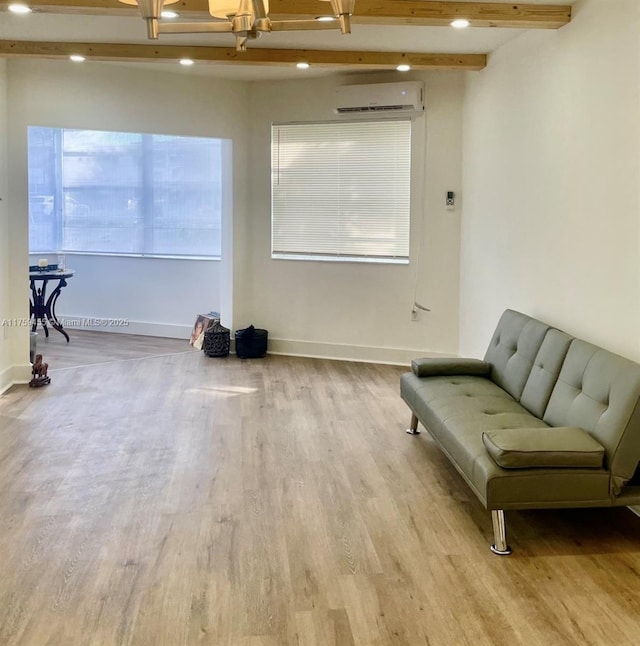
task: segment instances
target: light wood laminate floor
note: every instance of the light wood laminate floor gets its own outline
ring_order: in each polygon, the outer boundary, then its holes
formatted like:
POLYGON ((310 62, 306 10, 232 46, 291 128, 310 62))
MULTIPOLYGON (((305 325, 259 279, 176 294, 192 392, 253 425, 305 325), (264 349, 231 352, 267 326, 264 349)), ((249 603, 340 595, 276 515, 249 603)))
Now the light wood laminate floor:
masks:
POLYGON ((513 556, 500 558, 490 553, 491 518, 426 434, 414 438, 403 433, 410 416, 398 393, 399 367, 271 356, 262 360, 210 359, 195 351, 173 353, 171 343, 157 355, 52 371, 52 385, 39 389, 16 387, 0 398, 0 645, 5 646, 165 646, 194 645, 229 646, 527 645, 633 645, 640 640, 640 520, 627 509, 509 512, 507 517, 513 556))
POLYGON ((37 352, 42 354, 52 370, 111 362, 185 352, 196 352, 189 344, 187 340, 103 332, 91 330, 82 330, 72 329, 68 331, 70 338, 69 343, 57 330, 50 330, 48 338, 39 327, 36 343, 37 352))

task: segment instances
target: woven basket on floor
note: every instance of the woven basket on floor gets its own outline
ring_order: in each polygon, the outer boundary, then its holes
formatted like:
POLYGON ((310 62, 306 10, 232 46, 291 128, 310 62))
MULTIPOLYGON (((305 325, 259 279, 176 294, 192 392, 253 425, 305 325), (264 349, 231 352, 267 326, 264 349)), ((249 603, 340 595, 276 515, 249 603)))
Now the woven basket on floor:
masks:
POLYGON ((221 325, 219 321, 215 321, 213 325, 208 328, 204 334, 203 350, 206 356, 211 357, 224 357, 230 354, 230 330, 221 325))

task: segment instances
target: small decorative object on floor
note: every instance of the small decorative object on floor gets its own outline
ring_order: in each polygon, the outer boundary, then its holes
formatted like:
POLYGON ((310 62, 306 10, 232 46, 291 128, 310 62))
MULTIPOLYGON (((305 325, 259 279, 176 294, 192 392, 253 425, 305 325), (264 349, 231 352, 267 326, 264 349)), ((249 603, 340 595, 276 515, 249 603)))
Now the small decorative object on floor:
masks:
POLYGON ((42 354, 36 354, 34 363, 32 369, 33 378, 29 383, 29 387, 40 387, 51 383, 51 379, 47 376, 48 367, 48 363, 44 362, 42 354))
POLYGON ((264 329, 256 328, 252 324, 247 328, 235 331, 236 353, 239 358, 262 358, 267 354, 268 336, 268 331, 264 329))
POLYGON ((211 311, 207 314, 202 314, 197 316, 192 332, 189 343, 197 350, 202 350, 204 341, 204 334, 208 328, 212 326, 215 322, 220 320, 220 315, 216 312, 211 311))
POLYGON ((206 330, 204 334, 203 350, 206 356, 211 357, 225 357, 229 355, 230 349, 230 330, 222 325, 219 320, 215 320, 213 325, 206 330))

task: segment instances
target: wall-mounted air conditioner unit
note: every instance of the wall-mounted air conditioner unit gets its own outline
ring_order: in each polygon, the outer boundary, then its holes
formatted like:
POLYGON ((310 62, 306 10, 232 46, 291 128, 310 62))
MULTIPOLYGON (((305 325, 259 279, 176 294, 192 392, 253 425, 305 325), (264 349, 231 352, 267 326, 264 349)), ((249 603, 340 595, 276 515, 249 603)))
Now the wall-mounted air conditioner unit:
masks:
POLYGON ((424 109, 424 85, 420 82, 409 81, 405 82, 339 86, 336 90, 336 96, 335 113, 342 115, 358 115, 369 114, 379 116, 383 114, 414 113, 422 113, 424 109))

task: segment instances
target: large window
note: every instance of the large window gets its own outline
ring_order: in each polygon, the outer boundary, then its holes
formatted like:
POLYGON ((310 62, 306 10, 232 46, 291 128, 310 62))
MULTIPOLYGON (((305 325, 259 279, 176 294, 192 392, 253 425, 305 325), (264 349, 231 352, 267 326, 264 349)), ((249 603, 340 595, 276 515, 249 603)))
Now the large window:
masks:
POLYGON ((381 262, 409 262, 411 120, 381 120, 374 122, 361 122, 273 125, 272 130, 272 254, 274 258, 366 261, 381 262))
POLYGON ((30 127, 28 135, 28 159, 30 252, 50 251, 190 257, 219 257, 221 252, 221 228, 222 140, 203 138, 36 127, 30 127))

